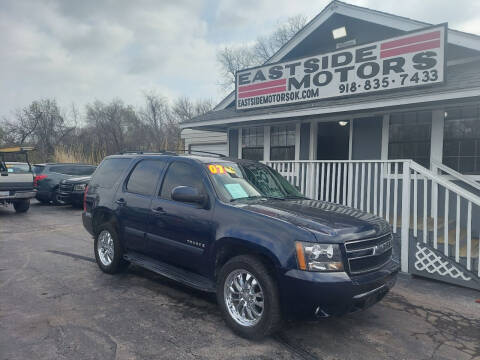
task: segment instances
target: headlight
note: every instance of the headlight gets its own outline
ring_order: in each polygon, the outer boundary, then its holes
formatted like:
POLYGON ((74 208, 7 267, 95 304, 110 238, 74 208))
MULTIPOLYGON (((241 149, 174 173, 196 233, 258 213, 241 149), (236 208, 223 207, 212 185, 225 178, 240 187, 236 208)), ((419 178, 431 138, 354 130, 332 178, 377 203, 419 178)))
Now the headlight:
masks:
POLYGON ((301 270, 321 272, 343 271, 344 268, 340 248, 338 244, 323 244, 300 242, 296 242, 296 250, 298 265, 301 270))
POLYGON ((74 185, 74 191, 84 191, 86 186, 86 184, 76 184, 78 185, 74 185))

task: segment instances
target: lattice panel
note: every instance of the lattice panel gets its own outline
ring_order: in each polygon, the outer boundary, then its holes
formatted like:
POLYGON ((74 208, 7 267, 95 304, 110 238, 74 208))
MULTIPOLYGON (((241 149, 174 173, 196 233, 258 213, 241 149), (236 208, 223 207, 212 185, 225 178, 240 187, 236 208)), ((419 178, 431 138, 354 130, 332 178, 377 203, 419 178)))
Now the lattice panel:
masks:
POLYGON ((441 276, 449 276, 454 279, 462 279, 466 281, 470 281, 471 277, 466 276, 463 271, 460 270, 448 259, 423 246, 419 243, 416 244, 415 263, 415 269, 419 271, 426 271, 431 274, 437 274, 441 276))

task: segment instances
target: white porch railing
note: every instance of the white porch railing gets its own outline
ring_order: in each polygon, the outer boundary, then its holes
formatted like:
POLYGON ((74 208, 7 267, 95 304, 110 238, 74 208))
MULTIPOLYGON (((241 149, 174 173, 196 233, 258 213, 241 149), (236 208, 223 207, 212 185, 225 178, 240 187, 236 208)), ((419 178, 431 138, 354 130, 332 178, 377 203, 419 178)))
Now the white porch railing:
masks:
POLYGON ((459 181, 470 186, 475 189, 480 191, 480 183, 471 179, 467 176, 458 172, 455 170, 445 165, 432 160, 431 163, 431 169, 434 174, 439 174, 440 176, 442 171, 443 172, 449 176, 455 181, 459 181))
POLYGON ((480 278, 480 248, 477 237, 473 242, 472 213, 480 214, 480 197, 451 182, 410 160, 376 160, 310 161, 266 161, 265 163, 275 169, 309 198, 340 204, 375 214, 386 219, 392 226, 394 234, 400 232, 401 244, 401 267, 404 272, 409 272, 409 240, 412 235, 417 240, 421 232, 420 241, 430 244, 455 262, 464 265, 468 270, 476 273, 480 278), (442 206, 432 206, 432 196, 443 200, 442 206), (473 258, 477 259, 475 270, 472 266, 473 258))

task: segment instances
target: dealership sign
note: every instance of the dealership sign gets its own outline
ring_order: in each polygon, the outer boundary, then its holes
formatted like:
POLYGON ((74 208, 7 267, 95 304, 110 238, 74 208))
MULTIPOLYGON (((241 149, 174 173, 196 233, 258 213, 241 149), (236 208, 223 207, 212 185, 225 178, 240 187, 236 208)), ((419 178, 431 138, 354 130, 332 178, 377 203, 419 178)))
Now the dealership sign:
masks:
POLYGON ((236 75, 236 108, 240 110, 318 100, 328 98, 348 96, 388 90, 421 86, 444 82, 444 71, 445 63, 446 25, 441 25, 389 39, 324 54, 239 71, 236 75))

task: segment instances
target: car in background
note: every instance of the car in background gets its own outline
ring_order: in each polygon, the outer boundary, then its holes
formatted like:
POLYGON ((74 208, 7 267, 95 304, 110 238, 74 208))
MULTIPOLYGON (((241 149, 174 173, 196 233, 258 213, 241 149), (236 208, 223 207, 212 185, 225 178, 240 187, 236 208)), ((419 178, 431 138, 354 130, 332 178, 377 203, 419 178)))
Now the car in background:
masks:
POLYGON ((91 176, 82 176, 80 177, 74 177, 65 179, 60 182, 58 194, 59 194, 58 199, 59 202, 65 204, 71 204, 75 207, 80 208, 83 206, 83 200, 85 188, 87 187, 90 180, 91 180, 91 176))
POLYGON ((62 195, 60 189, 60 183, 65 179, 83 176, 91 176, 97 167, 93 165, 69 163, 47 163, 43 164, 36 164, 32 167, 35 174, 34 183, 34 188, 37 190, 36 199, 43 203, 48 203, 52 202, 55 205, 61 205, 65 203, 62 199, 62 195))

